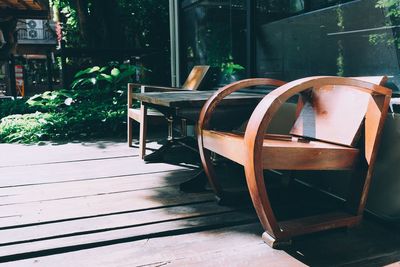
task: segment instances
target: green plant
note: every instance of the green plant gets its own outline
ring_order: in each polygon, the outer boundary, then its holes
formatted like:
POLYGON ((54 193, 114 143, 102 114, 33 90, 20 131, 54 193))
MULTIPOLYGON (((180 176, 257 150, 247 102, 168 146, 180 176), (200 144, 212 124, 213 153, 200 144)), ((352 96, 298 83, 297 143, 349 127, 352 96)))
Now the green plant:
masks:
MULTIPOLYGON (((378 0, 375 5, 376 8, 384 9, 385 17, 389 19, 386 23, 386 26, 392 27, 393 26, 399 25, 400 21, 400 0, 378 0)), ((369 34, 369 41, 372 45, 376 45, 381 43, 385 44, 389 46, 395 46, 400 51, 400 31, 398 27, 393 27, 392 31, 383 33, 373 34, 369 34)))
POLYGON ((22 114, 31 113, 35 111, 35 109, 29 106, 26 102, 26 98, 18 98, 16 99, 5 99, 1 101, 0 102, 0 119, 13 114, 22 114))
POLYGON ((400 1, 398 0, 378 0, 375 6, 377 8, 385 8, 387 9, 387 13, 386 16, 389 17, 395 17, 399 18, 400 16, 400 1))
POLYGON ((126 86, 126 82, 134 75, 135 75, 139 72, 143 71, 143 69, 136 66, 125 64, 118 65, 117 63, 110 63, 110 66, 106 66, 102 67, 96 66, 80 71, 74 76, 74 80, 71 85, 71 89, 96 89, 101 88, 107 90, 118 90, 126 86))
POLYGON ((14 115, 3 118, 0 123, 0 142, 14 142, 31 143, 46 140, 57 140, 66 141, 75 139, 124 136, 126 126, 126 84, 132 80, 132 76, 143 69, 133 66, 112 62, 108 66, 87 68, 77 73, 71 89, 67 90, 63 89, 35 95, 26 101, 26 106, 37 113, 22 115, 14 115))
POLYGON ((50 0, 49 2, 54 12, 53 17, 60 20, 63 24, 62 31, 62 37, 66 47, 114 48, 116 49, 138 47, 142 48, 147 47, 160 49, 164 51, 168 51, 168 38, 169 34, 168 25, 168 1, 150 0, 142 1, 120 0, 109 0, 105 1, 93 0, 50 0))
POLYGON ((22 115, 22 114, 11 115, 1 119, 0 126, 0 140, 7 143, 17 142, 24 143, 31 143, 36 142, 47 139, 47 132, 48 126, 51 126, 51 119, 53 115, 52 113, 47 114, 47 113, 36 112, 36 113, 22 115))
POLYGON ((228 61, 221 64, 222 81, 225 82, 229 82, 233 81, 237 79, 236 75, 241 71, 245 69, 244 67, 240 65, 233 62, 233 60, 232 56, 229 56, 228 61))
POLYGON ((41 94, 37 94, 27 100, 26 102, 30 107, 34 108, 43 112, 54 111, 64 106, 64 105, 68 106, 72 104, 74 100, 73 99, 74 96, 72 92, 64 89, 54 91, 47 91, 41 94))

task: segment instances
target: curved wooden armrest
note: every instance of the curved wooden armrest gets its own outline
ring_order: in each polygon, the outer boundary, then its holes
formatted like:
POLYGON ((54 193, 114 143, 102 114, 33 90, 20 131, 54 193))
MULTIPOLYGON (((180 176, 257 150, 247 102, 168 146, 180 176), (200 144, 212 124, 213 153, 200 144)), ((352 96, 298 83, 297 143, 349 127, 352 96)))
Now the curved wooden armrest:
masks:
POLYGON ((199 130, 207 128, 211 117, 212 112, 213 112, 218 104, 227 96, 238 90, 248 87, 258 86, 262 85, 267 86, 280 86, 286 83, 279 80, 264 78, 253 78, 251 79, 247 79, 235 82, 225 86, 216 91, 207 101, 204 105, 202 109, 199 117, 198 126, 199 130))
POLYGON ((314 87, 320 87, 328 85, 339 85, 350 86, 349 89, 361 90, 373 95, 377 95, 391 96, 391 90, 376 84, 352 78, 335 77, 327 76, 316 76, 314 77, 309 77, 296 80, 288 83, 274 90, 264 97, 254 110, 247 125, 244 138, 249 151, 255 151, 256 148, 261 149, 265 131, 268 127, 273 117, 277 111, 290 97, 314 87))

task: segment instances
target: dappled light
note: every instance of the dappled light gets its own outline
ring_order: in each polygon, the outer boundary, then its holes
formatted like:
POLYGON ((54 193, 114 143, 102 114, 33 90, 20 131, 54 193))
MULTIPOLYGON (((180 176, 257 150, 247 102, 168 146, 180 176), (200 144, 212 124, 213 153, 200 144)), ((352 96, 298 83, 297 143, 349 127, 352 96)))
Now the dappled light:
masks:
POLYGON ((167 0, 0 0, 0 264, 5 267, 26 266, 122 266, 381 266, 398 263, 400 256, 400 183, 398 177, 400 137, 400 0, 231 0, 227 1, 167 0))

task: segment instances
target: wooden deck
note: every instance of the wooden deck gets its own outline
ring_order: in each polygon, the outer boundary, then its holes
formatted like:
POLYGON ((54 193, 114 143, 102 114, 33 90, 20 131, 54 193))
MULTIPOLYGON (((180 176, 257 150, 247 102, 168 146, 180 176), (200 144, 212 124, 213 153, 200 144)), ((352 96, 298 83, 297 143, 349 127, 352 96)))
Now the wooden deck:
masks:
POLYGON ((213 194, 209 191, 198 193, 184 193, 179 191, 179 184, 193 175, 195 171, 182 167, 165 164, 146 164, 138 158, 138 149, 128 148, 124 142, 99 141, 91 143, 73 143, 60 145, 29 146, 0 144, 0 258, 1 266, 195 266, 330 266, 334 265, 373 266, 392 263, 400 259, 400 229, 395 225, 387 226, 367 219, 362 226, 348 231, 332 231, 300 238, 286 251, 274 250, 263 244, 261 237, 262 229, 251 206, 224 207, 216 204, 213 194))

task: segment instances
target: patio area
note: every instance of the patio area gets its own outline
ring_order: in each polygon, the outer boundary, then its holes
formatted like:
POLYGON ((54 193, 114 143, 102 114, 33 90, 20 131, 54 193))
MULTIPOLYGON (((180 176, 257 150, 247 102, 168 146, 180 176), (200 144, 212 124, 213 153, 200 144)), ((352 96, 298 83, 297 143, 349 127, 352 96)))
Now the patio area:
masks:
POLYGON ((161 163, 146 164, 138 156, 138 149, 129 147, 123 141, 98 141, 53 145, 32 146, 0 144, 0 260, 3 266, 207 266, 379 266, 400 261, 400 232, 397 225, 386 225, 368 216, 360 226, 348 231, 339 230, 310 235, 295 239, 293 245, 286 250, 275 250, 264 244, 261 238, 262 229, 251 205, 225 207, 217 204, 211 190, 198 193, 187 193, 179 191, 179 184, 187 180, 198 171, 184 167, 161 163))

